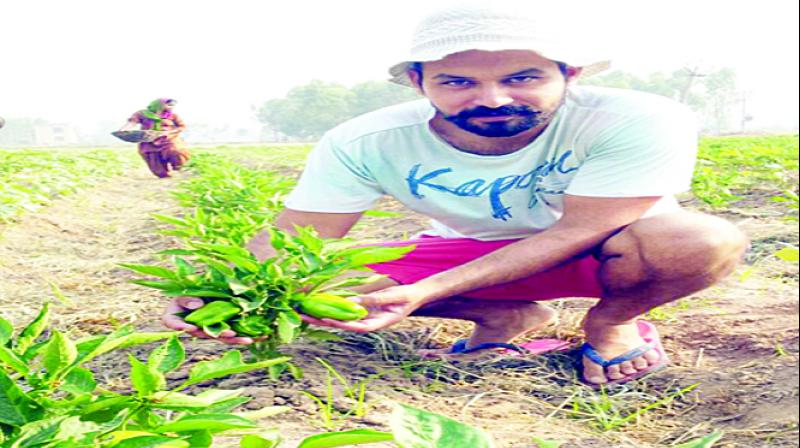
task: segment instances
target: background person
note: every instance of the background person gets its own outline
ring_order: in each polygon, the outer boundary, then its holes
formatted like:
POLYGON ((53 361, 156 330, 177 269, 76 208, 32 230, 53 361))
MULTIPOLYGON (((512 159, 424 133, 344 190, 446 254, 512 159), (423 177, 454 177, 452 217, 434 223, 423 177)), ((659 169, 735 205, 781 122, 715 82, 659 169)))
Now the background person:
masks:
POLYGON ((119 131, 131 130, 139 126, 144 130, 166 131, 166 134, 151 142, 141 142, 138 146, 139 153, 146 162, 148 167, 153 174, 160 178, 170 177, 172 172, 180 169, 189 159, 190 155, 179 135, 185 128, 185 123, 173 110, 177 103, 174 99, 160 98, 153 101, 145 109, 135 112, 119 131))

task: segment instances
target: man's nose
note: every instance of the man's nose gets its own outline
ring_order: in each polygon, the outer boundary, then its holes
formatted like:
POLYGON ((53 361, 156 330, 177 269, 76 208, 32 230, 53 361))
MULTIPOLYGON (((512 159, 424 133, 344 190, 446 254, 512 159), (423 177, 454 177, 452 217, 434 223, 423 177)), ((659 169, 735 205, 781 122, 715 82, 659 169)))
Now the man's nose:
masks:
POLYGON ((493 84, 485 84, 479 89, 478 94, 474 100, 475 106, 484 106, 490 108, 496 108, 508 105, 513 103, 513 99, 505 87, 493 84))

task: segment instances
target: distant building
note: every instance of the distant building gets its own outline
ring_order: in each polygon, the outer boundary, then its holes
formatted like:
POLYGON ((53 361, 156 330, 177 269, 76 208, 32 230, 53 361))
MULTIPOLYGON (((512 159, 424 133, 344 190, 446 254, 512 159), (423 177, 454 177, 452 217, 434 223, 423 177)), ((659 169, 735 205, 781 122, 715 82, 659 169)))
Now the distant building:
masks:
POLYGON ((56 124, 36 125, 33 129, 34 144, 44 146, 61 145, 78 144, 78 137, 73 127, 68 124, 56 124))

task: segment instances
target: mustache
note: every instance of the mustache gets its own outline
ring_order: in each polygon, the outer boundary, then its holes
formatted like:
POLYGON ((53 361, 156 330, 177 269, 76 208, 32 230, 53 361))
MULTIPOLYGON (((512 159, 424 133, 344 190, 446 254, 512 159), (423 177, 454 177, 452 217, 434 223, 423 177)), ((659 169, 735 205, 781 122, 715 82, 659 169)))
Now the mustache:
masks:
POLYGON ((491 108, 483 106, 479 106, 475 108, 462 111, 452 117, 453 119, 464 120, 471 118, 486 117, 519 116, 534 116, 542 113, 527 106, 518 106, 508 105, 497 108, 491 108))

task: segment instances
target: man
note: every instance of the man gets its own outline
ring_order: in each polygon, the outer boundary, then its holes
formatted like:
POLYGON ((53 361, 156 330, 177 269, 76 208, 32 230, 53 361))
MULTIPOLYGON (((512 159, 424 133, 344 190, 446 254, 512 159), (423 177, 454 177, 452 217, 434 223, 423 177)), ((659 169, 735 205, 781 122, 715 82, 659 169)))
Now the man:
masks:
MULTIPOLYGON (((522 16, 479 10, 451 10, 429 17, 417 30, 411 56, 391 69, 393 81, 414 87, 425 99, 380 110, 349 121, 326 134, 311 154, 306 169, 276 223, 281 229, 312 225, 325 237, 342 237, 384 193, 433 219, 433 230, 413 241, 417 248, 401 260, 372 266, 387 278, 364 287, 358 300, 371 310, 367 319, 351 322, 306 318, 314 324, 362 332, 381 330, 411 315, 470 320, 477 324, 470 339, 442 352, 456 355, 505 344, 522 333, 540 328, 555 319, 555 311, 538 302, 560 297, 592 297, 600 300, 586 315, 582 380, 592 385, 629 381, 664 365, 667 360, 652 326, 636 320, 638 315, 707 287, 733 270, 745 247, 745 239, 734 226, 718 218, 682 211, 672 195, 689 187, 697 140, 691 114, 684 107, 665 98, 629 91, 578 87, 575 80, 606 68, 606 61, 591 61, 538 33, 539 28, 522 16)), ((175 312, 199 306, 198 300, 182 299, 172 304, 164 320, 168 326, 197 334, 198 330, 173 316, 175 312)), ((263 260, 271 254, 268 236, 261 234, 248 247, 263 260)), ((249 339, 226 334, 226 342, 249 343, 249 339)))

